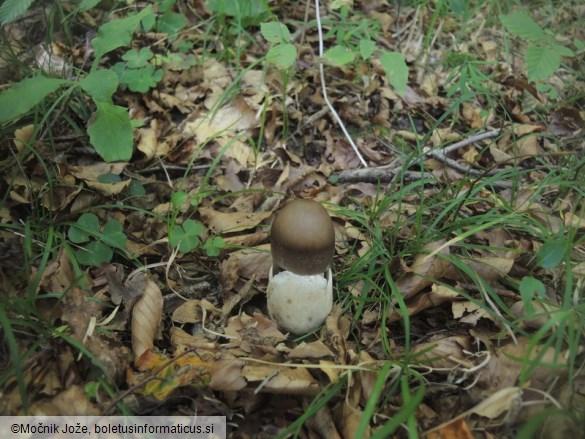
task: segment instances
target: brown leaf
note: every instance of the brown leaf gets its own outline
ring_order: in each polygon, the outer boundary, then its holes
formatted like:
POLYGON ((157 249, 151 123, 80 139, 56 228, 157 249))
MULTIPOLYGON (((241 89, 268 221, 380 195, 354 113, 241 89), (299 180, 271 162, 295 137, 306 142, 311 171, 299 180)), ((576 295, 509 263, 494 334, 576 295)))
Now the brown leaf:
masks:
POLYGON ((101 411, 91 403, 82 387, 74 385, 58 394, 50 400, 41 400, 32 405, 29 410, 28 415, 45 416, 97 416, 101 414, 101 411))
POLYGON ((311 396, 317 394, 320 390, 320 386, 306 368, 287 368, 276 364, 272 365, 262 365, 250 364, 242 367, 242 376, 249 382, 262 382, 263 385, 260 391, 270 393, 296 395, 304 395, 311 396))
POLYGON ((439 240, 428 244, 423 247, 423 252, 416 255, 409 272, 400 277, 396 282, 396 286, 406 300, 423 289, 433 284, 435 280, 441 279, 447 274, 452 264, 439 255, 450 255, 449 247, 442 248, 437 254, 429 258, 428 255, 440 248, 444 244, 444 240, 439 240))
POLYGON ((202 207, 199 211, 204 221, 215 233, 219 234, 236 232, 253 228, 257 226, 272 215, 272 212, 224 212, 216 211, 210 208, 202 207))
POLYGON ((159 288, 152 279, 147 278, 144 289, 144 293, 136 303, 132 312, 132 350, 134 354, 135 363, 143 353, 151 349, 154 345, 154 339, 156 335, 157 329, 161 321, 163 306, 163 301, 162 294, 159 288))
POLYGON ((426 439, 474 439, 474 436, 467 423, 464 419, 460 418, 454 420, 435 429, 427 434, 426 439))
POLYGON ((213 362, 213 363, 210 369, 211 376, 211 380, 209 384, 212 389, 218 391, 237 391, 246 387, 247 383, 241 374, 244 361, 235 359, 226 359, 213 362))
POLYGON ((334 354, 322 341, 318 340, 310 343, 303 342, 291 350, 288 354, 289 358, 314 358, 333 357, 334 354))

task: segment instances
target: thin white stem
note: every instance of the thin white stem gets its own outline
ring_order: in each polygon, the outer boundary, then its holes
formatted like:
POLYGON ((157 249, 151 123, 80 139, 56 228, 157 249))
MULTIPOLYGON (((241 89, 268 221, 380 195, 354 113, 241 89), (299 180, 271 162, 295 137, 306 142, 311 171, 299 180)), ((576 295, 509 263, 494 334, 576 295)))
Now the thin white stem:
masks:
POLYGON ((364 167, 368 167, 367 163, 362 156, 357 146, 346 129, 344 124, 336 111, 333 107, 329 100, 326 88, 324 73, 324 67, 321 61, 324 53, 323 46, 323 39, 320 15, 320 9, 319 0, 315 0, 316 16, 319 45, 319 69, 322 91, 324 99, 329 109, 342 130, 348 141, 354 150, 358 158, 364 167))

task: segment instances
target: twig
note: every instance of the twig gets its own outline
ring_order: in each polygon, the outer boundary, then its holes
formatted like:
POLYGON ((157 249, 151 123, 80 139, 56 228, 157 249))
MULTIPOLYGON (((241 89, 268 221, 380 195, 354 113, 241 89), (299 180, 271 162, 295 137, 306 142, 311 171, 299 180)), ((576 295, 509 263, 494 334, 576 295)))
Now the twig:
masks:
MULTIPOLYGON (((417 161, 433 158, 442 162, 459 172, 480 177, 496 175, 501 170, 488 170, 488 171, 473 169, 467 166, 447 157, 446 154, 473 143, 489 138, 495 137, 500 134, 500 130, 492 130, 471 136, 463 140, 449 146, 441 150, 431 150, 423 154, 417 161)), ((385 166, 363 169, 344 170, 337 175, 340 183, 363 181, 368 182, 391 182, 396 178, 401 168, 393 163, 385 166)), ((429 173, 423 172, 405 171, 405 177, 411 179, 421 179, 432 175, 429 173)), ((491 183, 494 187, 507 188, 512 187, 512 183, 505 181, 496 181, 491 183)))
POLYGON ((319 0, 315 0, 316 16, 319 44, 319 69, 322 91, 324 99, 329 109, 342 130, 348 141, 354 150, 358 158, 364 167, 368 167, 367 163, 362 156, 357 146, 352 139, 341 119, 329 100, 326 88, 324 72, 324 67, 322 60, 324 51, 323 46, 323 39, 320 15, 320 9, 319 0))
POLYGON ((501 130, 493 130, 473 135, 467 138, 446 147, 442 149, 443 154, 447 154, 467 145, 489 138, 496 137, 501 133, 501 130))

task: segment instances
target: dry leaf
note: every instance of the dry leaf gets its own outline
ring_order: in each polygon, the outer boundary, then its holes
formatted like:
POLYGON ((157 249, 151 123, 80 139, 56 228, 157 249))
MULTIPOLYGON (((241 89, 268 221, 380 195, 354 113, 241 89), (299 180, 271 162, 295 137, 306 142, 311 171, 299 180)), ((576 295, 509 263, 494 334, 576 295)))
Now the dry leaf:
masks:
POLYGON ((468 413, 472 413, 492 419, 498 418, 502 413, 507 412, 507 416, 511 416, 513 418, 520 408, 522 401, 522 389, 515 387, 507 387, 494 393, 471 409, 470 409, 468 413))
MULTIPOLYGON (((132 310, 132 349, 134 356, 136 362, 144 352, 149 351, 154 345, 154 340, 159 325, 161 321, 163 306, 163 301, 162 294, 159 288, 151 278, 147 278, 143 294, 137 301, 132 310)), ((136 275, 141 277, 142 274, 136 275)))
POLYGON ((297 368, 288 368, 278 365, 258 365, 250 364, 242 367, 242 376, 249 382, 262 382, 263 385, 260 391, 270 393, 296 395, 304 395, 311 396, 317 394, 320 390, 320 386, 312 376, 307 369, 301 367, 297 368))
POLYGON ((224 212, 216 211, 210 208, 202 208, 198 209, 204 221, 214 232, 218 234, 238 232, 244 230, 256 227, 262 222, 271 216, 273 212, 224 212))
POLYGON ((427 434, 426 439, 474 439, 474 436, 467 423, 464 419, 460 418, 454 420, 435 429, 427 434))
POLYGON ((396 281, 396 286, 406 300, 421 290, 433 284, 435 280, 443 278, 450 270, 451 264, 447 260, 440 256, 441 254, 447 256, 450 254, 449 247, 442 248, 437 254, 429 258, 428 255, 441 248, 445 241, 441 240, 425 245, 422 252, 416 255, 409 272, 405 274, 396 281))

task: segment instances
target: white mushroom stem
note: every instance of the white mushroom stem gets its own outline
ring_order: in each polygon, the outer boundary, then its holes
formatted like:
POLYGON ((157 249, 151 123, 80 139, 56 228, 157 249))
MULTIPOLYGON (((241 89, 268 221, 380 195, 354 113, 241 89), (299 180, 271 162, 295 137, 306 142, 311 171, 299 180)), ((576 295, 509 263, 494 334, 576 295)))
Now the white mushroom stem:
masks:
POLYGON ((267 303, 269 315, 278 325, 282 329, 297 335, 303 334, 314 331, 321 326, 331 311, 333 302, 332 289, 332 273, 330 267, 327 272, 327 278, 321 275, 298 275, 289 271, 283 271, 274 276, 272 266, 269 273, 269 280, 267 288, 267 303))

